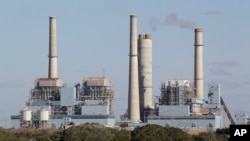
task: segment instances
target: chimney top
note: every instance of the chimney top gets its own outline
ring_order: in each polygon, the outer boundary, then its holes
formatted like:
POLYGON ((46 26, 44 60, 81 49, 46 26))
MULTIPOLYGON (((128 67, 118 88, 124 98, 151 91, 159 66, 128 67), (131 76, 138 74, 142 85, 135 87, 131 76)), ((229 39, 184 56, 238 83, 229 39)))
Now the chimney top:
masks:
POLYGON ((149 34, 145 34, 145 39, 151 39, 151 35, 149 34))
POLYGON ((132 14, 131 13, 130 18, 136 18, 138 16, 136 14, 132 14))
POLYGON ((52 19, 56 19, 56 16, 51 16, 48 18, 52 19))
POLYGON ((139 34, 138 39, 141 40, 145 38, 146 37, 142 34, 139 34))
POLYGON ((202 32, 202 28, 195 28, 195 32, 202 32))

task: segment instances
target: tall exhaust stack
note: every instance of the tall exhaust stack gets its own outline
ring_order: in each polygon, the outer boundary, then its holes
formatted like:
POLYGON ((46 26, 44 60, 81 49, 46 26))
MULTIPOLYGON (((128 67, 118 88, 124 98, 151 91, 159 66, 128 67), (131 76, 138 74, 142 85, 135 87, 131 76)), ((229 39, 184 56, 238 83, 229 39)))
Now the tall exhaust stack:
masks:
POLYGON ((137 46, 137 16, 135 15, 130 15, 130 45, 129 64, 129 79, 128 98, 128 119, 132 122, 139 122, 140 120, 139 101, 139 95, 138 76, 138 65, 137 46))
POLYGON ((151 109, 152 107, 152 40, 150 34, 146 34, 144 35, 139 35, 138 40, 138 64, 139 74, 139 87, 140 105, 140 117, 141 121, 144 121, 145 117, 148 115, 150 107, 151 109))
POLYGON ((195 31, 195 41, 194 46, 195 50, 194 63, 194 84, 195 96, 200 99, 203 99, 203 94, 204 96, 203 89, 203 57, 203 41, 202 32, 203 32, 201 28, 196 28, 195 31))
POLYGON ((57 63, 57 50, 56 33, 56 18, 55 16, 51 16, 50 18, 49 16, 50 21, 49 42, 49 63, 48 78, 58 78, 57 63))

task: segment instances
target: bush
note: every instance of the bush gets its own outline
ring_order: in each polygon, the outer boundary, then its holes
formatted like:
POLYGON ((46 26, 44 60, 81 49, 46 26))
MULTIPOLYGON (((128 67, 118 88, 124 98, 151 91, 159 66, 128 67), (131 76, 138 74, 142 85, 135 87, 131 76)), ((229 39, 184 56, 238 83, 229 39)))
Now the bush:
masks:
POLYGON ((131 139, 131 131, 125 130, 115 130, 114 128, 113 132, 114 136, 112 141, 130 141, 131 139))
POLYGON ((178 141, 190 141, 192 140, 191 136, 186 133, 180 129, 176 128, 168 128, 157 125, 145 125, 147 126, 137 127, 133 132, 132 130, 131 137, 132 137, 131 141, 165 141, 169 140, 178 141))
POLYGON ((73 126, 69 128, 66 130, 65 131, 63 136, 63 140, 68 141, 108 141, 112 140, 114 136, 111 131, 111 129, 110 129, 98 124, 86 124, 78 126, 73 126))

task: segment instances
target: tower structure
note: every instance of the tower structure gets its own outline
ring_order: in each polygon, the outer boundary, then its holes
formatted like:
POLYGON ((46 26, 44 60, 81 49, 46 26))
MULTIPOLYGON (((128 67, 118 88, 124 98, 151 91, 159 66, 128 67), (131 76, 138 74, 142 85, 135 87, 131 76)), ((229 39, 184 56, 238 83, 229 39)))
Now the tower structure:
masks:
POLYGON ((194 50, 195 50, 194 57, 194 86, 195 96, 199 99, 203 99, 204 95, 203 88, 204 87, 203 80, 203 41, 202 34, 203 32, 201 28, 197 28, 195 29, 195 33, 194 50))
POLYGON ((139 95, 138 68, 138 64, 137 45, 137 16, 135 15, 130 15, 130 45, 129 64, 129 79, 128 98, 128 119, 132 122, 139 122, 140 120, 139 101, 139 95))
POLYGON ((150 34, 146 34, 144 35, 140 34, 138 38, 138 60, 139 78, 139 88, 140 106, 140 118, 143 122, 148 113, 149 113, 149 109, 152 108, 152 40, 150 34))
POLYGON ((49 57, 48 55, 49 59, 48 78, 58 78, 57 65, 57 50, 56 33, 56 18, 55 16, 51 16, 50 18, 49 16, 50 21, 49 36, 49 57))

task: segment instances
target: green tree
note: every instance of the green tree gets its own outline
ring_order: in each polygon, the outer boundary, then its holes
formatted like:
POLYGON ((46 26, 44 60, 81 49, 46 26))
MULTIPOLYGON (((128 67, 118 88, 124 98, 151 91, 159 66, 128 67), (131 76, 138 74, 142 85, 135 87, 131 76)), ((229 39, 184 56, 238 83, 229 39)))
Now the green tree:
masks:
POLYGON ((103 125, 95 124, 90 124, 88 123, 83 125, 77 126, 73 126, 68 129, 66 129, 63 136, 63 140, 68 141, 108 141, 112 140, 114 136, 112 133, 112 132, 111 128, 104 127, 103 125))
POLYGON ((163 127, 159 125, 145 125, 147 126, 137 127, 133 132, 132 130, 131 137, 131 141, 192 141, 192 140, 191 136, 186 133, 180 129, 176 128, 169 128, 163 127))
POLYGON ((124 130, 120 130, 114 129, 112 133, 114 134, 113 140, 111 141, 130 141, 131 139, 131 131, 126 130, 122 129, 124 130))

